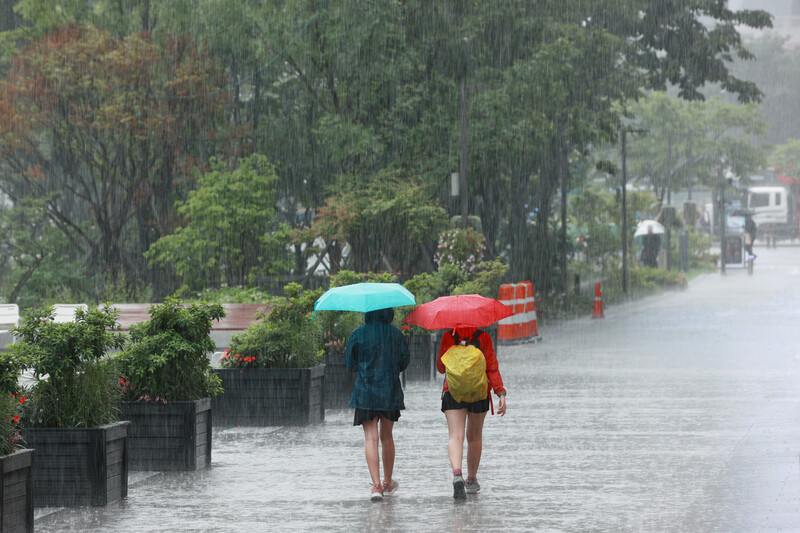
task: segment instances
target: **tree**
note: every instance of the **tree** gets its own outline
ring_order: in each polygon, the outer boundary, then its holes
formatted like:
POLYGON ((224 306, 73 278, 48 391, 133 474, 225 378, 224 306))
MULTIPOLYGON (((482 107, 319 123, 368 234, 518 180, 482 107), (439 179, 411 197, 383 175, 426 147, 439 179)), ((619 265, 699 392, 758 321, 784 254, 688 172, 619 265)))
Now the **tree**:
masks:
POLYGON ((146 269, 141 255, 156 240, 173 229, 172 203, 184 193, 187 175, 185 170, 225 141, 224 137, 214 142, 215 123, 225 98, 224 92, 206 92, 220 81, 213 65, 187 41, 172 41, 168 50, 161 50, 144 36, 115 39, 106 31, 91 27, 65 26, 26 46, 14 58, 12 68, 0 94, 0 107, 9 121, 0 128, 0 166, 4 171, 0 189, 16 204, 29 197, 49 199, 46 205, 50 220, 72 246, 73 257, 81 257, 91 270, 115 281, 120 276, 134 287, 156 280, 146 269))
MULTIPOLYGON (((327 242, 347 242, 350 246, 350 259, 353 269, 359 272, 386 271, 413 274, 424 264, 430 271, 435 268, 432 260, 439 233, 445 226, 447 218, 444 210, 416 179, 410 178, 398 169, 387 169, 377 173, 367 184, 352 178, 343 181, 340 187, 333 189, 308 233, 314 237, 319 236, 327 242)), ((330 269, 334 273, 344 265, 333 264, 330 269)), ((320 257, 330 251, 326 248, 318 252, 320 257)))
POLYGON ((178 202, 176 212, 186 223, 154 243, 144 256, 154 264, 173 267, 184 290, 198 291, 210 287, 255 285, 260 276, 282 272, 288 268, 285 247, 289 239, 289 227, 276 223, 276 211, 274 203, 274 186, 278 178, 274 167, 265 156, 253 155, 240 161, 238 168, 230 170, 224 164, 212 159, 210 172, 202 174, 198 180, 198 188, 190 192, 186 201, 178 202))

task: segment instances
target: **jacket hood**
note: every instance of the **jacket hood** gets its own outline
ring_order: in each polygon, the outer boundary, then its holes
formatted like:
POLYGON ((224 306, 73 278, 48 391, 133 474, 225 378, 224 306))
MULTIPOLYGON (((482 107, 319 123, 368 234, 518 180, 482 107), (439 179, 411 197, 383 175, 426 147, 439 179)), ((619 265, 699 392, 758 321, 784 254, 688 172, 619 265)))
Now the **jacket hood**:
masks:
POLYGON ((365 315, 365 323, 380 322, 390 324, 393 320, 394 316, 394 312, 393 308, 386 308, 384 309, 380 309, 368 312, 365 315))

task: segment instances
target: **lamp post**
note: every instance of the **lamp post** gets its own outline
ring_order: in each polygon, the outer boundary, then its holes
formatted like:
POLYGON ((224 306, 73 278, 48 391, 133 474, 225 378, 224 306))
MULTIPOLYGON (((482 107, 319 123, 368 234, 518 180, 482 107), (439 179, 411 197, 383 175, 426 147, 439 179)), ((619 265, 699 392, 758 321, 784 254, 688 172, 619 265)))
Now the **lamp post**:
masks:
POLYGON ((720 235, 720 271, 722 275, 726 275, 726 268, 725 233, 726 229, 725 214, 725 184, 723 170, 724 172, 723 165, 725 161, 725 157, 720 157, 720 164, 718 170, 718 184, 719 188, 718 201, 719 231, 720 235))
POLYGON ((623 126, 621 129, 621 151, 622 175, 621 192, 622 214, 621 228, 622 246, 622 285, 623 293, 627 295, 629 282, 628 253, 627 226, 628 228, 627 215, 627 135, 629 133, 639 134, 647 133, 647 129, 635 128, 630 125, 625 125, 626 120, 623 120, 623 126))

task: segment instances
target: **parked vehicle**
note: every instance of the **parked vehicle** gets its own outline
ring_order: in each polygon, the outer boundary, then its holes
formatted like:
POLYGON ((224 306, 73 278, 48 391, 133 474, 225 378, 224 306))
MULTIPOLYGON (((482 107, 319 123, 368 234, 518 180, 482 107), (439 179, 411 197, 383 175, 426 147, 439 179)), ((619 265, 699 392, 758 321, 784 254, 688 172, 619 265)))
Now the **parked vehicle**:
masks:
POLYGON ((794 239, 800 237, 800 216, 798 209, 797 193, 785 187, 775 186, 748 187, 743 199, 745 207, 753 212, 753 219, 757 225, 757 238, 765 240, 769 238, 778 239, 794 239))

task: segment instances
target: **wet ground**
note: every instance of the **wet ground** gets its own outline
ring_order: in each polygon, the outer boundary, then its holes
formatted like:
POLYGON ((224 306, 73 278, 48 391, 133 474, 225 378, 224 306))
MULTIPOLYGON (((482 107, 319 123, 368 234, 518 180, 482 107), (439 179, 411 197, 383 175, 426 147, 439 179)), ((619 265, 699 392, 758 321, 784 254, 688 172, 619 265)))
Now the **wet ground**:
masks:
POLYGON ((481 492, 463 503, 453 502, 446 451, 447 431, 439 406, 440 382, 410 383, 406 389, 407 409, 395 427, 397 495, 378 504, 368 501, 370 482, 363 456, 363 432, 352 426, 352 411, 329 410, 324 424, 299 428, 239 428, 215 432, 212 468, 192 473, 132 474, 128 499, 101 509, 37 510, 36 532, 91 531, 114 532, 179 531, 228 532, 275 531, 698 531, 711 532, 800 531, 800 246, 759 250, 754 276, 730 267, 726 275, 708 274, 693 281, 688 289, 605 309, 605 319, 580 319, 541 329, 543 343, 499 348, 499 362, 508 393, 508 415, 487 417, 480 472, 481 492))

